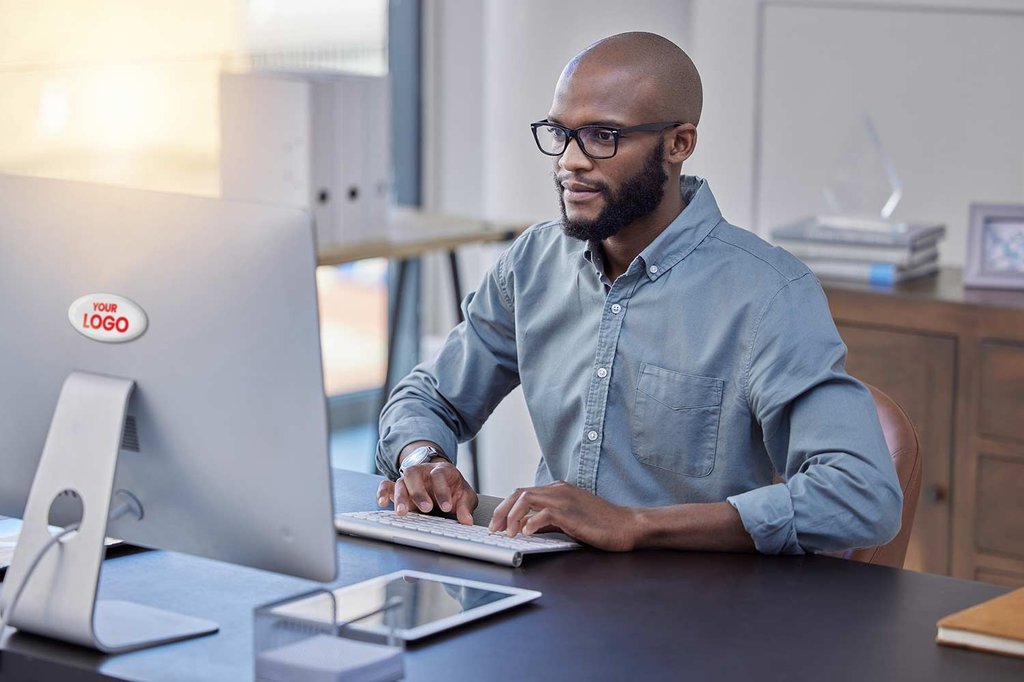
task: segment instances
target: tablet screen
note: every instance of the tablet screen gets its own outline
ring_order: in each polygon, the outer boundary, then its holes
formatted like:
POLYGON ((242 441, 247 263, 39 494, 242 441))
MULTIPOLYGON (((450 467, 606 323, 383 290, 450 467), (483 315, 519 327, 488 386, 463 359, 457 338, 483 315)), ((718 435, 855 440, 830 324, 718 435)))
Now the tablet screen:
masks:
POLYGON ((336 623, 351 623, 351 627, 383 633, 391 626, 400 639, 412 640, 536 599, 541 593, 516 588, 412 571, 402 571, 334 590, 334 605, 327 594, 316 595, 307 599, 278 607, 274 610, 280 614, 331 623, 331 611, 337 609, 336 623))

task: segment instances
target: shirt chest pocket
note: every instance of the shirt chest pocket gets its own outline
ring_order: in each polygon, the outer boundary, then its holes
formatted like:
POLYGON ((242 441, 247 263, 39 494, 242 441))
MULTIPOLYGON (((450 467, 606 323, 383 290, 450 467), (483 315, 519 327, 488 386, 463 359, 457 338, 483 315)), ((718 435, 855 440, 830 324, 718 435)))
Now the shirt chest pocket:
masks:
POLYGON ((641 463, 683 475, 697 477, 707 476, 714 468, 723 395, 724 381, 720 379, 684 374, 644 363, 641 367, 632 417, 632 449, 634 455, 641 463))

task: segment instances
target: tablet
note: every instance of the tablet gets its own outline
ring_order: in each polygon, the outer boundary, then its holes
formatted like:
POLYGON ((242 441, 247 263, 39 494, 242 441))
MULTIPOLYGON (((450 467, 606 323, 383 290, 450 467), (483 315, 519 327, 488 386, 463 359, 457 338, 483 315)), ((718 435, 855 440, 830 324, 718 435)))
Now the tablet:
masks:
POLYGON ((412 641, 538 599, 542 592, 409 570, 403 570, 333 590, 333 600, 330 593, 323 593, 275 607, 273 612, 286 616, 328 623, 346 624, 352 628, 386 635, 390 626, 394 628, 394 635, 405 641, 412 641), (388 603, 395 604, 391 609, 384 609, 388 603))

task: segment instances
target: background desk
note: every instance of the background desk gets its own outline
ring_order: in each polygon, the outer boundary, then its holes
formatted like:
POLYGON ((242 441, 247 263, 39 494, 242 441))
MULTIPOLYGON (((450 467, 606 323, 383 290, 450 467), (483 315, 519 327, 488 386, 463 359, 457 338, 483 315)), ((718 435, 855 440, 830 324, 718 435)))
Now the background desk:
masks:
MULTIPOLYGON (((519 570, 376 542, 339 538, 339 584, 347 584, 406 567, 540 590, 545 593, 537 603, 425 640, 407 650, 407 680, 783 680, 959 680, 1024 680, 1024 660, 941 647, 933 643, 937 618, 1007 591, 1001 587, 815 556, 797 557, 645 551, 613 555, 592 550, 528 559, 519 570)), ((252 680, 252 608, 310 588, 309 582, 164 552, 147 552, 107 560, 100 596, 126 598, 213 619, 222 625, 217 635, 113 657, 22 635, 8 636, 0 654, 0 679, 110 680, 252 680)), ((378 477, 339 471, 334 473, 339 510, 371 509, 378 477)))
MULTIPOLYGON (((457 323, 463 322, 461 306, 463 294, 459 270, 457 249, 461 246, 494 242, 511 241, 528 228, 528 224, 512 223, 499 223, 472 218, 430 213, 411 207, 391 207, 387 225, 379 239, 355 241, 318 246, 317 259, 319 266, 337 265, 372 258, 384 258, 396 263, 395 280, 390 290, 395 293, 389 299, 387 350, 384 386, 375 416, 381 413, 393 386, 400 377, 393 376, 396 334, 400 327, 402 311, 408 309, 403 301, 407 291, 407 272, 411 261, 431 251, 446 251, 452 284, 453 306, 457 323)), ((475 489, 480 490, 480 465, 475 439, 468 443, 471 465, 471 481, 475 489)))
POLYGON ((336 265, 371 258, 385 258, 399 260, 417 257, 429 251, 442 250, 451 252, 458 247, 470 244, 506 241, 522 233, 529 226, 524 223, 501 223, 460 216, 430 213, 411 207, 392 207, 389 213, 387 226, 382 229, 379 237, 371 240, 364 239, 347 241, 318 247, 317 254, 318 265, 336 265))

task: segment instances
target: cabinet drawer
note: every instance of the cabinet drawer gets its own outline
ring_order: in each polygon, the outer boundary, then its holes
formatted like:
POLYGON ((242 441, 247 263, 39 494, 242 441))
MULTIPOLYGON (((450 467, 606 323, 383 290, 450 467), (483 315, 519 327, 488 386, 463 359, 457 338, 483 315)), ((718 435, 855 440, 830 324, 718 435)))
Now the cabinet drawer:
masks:
POLYGON ((978 416, 980 433, 992 437, 1024 441, 1024 345, 995 342, 986 342, 981 345, 980 363, 981 389, 978 416))
POLYGON ((978 457, 975 526, 975 542, 977 550, 1024 558, 1024 497, 1021 493, 1024 488, 1024 458, 1020 459, 984 454, 978 457))
POLYGON ((1020 574, 988 569, 979 567, 975 572, 975 579, 981 581, 1013 588, 1024 587, 1024 574, 1020 574))

